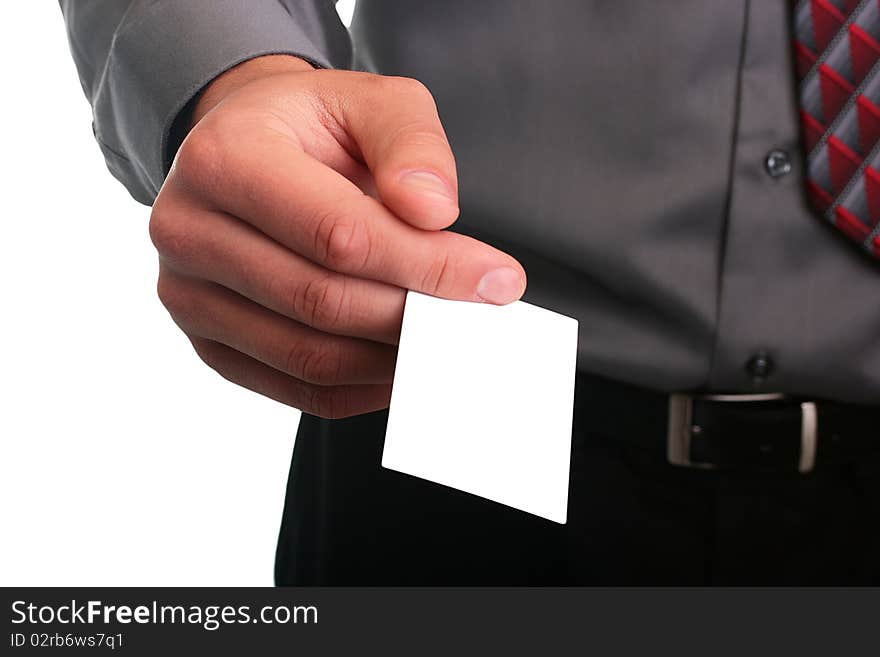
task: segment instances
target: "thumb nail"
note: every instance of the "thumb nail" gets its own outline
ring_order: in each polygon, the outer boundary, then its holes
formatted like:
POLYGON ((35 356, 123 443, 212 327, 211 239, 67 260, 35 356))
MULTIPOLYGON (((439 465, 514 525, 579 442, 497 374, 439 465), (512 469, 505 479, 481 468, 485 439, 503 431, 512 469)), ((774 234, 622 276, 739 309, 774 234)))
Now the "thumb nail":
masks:
POLYGON ((401 182, 415 191, 437 197, 451 203, 457 203, 449 186, 437 175, 428 171, 414 171, 406 174, 401 178, 401 182))

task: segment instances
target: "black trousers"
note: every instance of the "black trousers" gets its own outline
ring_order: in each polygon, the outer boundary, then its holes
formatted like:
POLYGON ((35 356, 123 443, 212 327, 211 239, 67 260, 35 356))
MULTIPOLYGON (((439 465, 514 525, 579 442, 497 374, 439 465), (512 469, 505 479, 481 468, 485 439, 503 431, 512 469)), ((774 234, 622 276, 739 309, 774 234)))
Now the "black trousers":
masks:
MULTIPOLYGON (((332 422, 303 414, 297 437, 276 558, 277 585, 489 585, 880 584, 880 449, 855 461, 817 469, 809 475, 698 470, 668 465, 656 450, 640 449, 638 437, 622 440, 611 431, 597 432, 590 427, 591 395, 579 379, 576 395, 568 524, 561 525, 448 488, 379 467, 387 415, 384 411, 332 422)), ((622 397, 618 402, 621 416, 635 412, 622 397)))

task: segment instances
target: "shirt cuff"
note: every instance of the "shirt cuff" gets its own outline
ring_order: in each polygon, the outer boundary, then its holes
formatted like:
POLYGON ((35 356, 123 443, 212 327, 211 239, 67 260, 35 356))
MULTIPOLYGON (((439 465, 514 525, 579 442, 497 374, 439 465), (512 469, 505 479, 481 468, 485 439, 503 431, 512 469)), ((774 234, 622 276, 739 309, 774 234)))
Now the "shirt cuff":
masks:
POLYGON ((128 13, 114 36, 106 68, 94 102, 94 130, 112 173, 124 183, 136 200, 148 204, 154 200, 167 174, 168 143, 172 125, 180 112, 212 79, 241 62, 261 55, 288 54, 300 57, 319 67, 350 67, 351 48, 347 33, 336 17, 331 3, 326 3, 335 16, 318 16, 313 12, 294 18, 277 0, 160 0, 128 13))

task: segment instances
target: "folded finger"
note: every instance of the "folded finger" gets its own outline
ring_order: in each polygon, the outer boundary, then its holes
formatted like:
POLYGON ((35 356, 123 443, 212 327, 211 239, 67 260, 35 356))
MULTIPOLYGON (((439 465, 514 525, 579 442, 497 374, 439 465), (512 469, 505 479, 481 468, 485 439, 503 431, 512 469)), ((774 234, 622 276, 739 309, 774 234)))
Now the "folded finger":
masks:
POLYGON ((160 275, 159 289, 160 297, 179 326, 188 334, 223 344, 288 375, 316 385, 333 385, 390 383, 393 377, 396 349, 391 346, 371 341, 328 334, 295 322, 218 285, 188 278, 164 269, 160 275))
POLYGON ((319 386, 296 379, 225 345, 198 337, 191 337, 194 348, 204 362, 226 379, 253 391, 313 415, 328 418, 341 418, 387 408, 390 400, 391 385, 359 385, 319 386))

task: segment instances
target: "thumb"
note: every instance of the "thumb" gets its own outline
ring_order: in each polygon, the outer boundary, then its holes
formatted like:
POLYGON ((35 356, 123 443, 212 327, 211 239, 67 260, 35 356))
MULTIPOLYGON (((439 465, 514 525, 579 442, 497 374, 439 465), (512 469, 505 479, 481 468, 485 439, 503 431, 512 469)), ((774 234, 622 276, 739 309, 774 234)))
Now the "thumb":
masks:
POLYGON ((345 125, 350 136, 356 143, 373 177, 381 200, 396 216, 417 228, 435 230, 446 228, 456 220, 459 214, 457 177, 454 157, 438 115, 432 95, 422 83, 410 78, 364 75, 358 75, 362 87, 355 96, 359 101, 345 103, 345 125))

